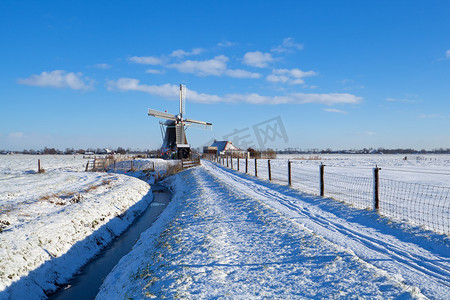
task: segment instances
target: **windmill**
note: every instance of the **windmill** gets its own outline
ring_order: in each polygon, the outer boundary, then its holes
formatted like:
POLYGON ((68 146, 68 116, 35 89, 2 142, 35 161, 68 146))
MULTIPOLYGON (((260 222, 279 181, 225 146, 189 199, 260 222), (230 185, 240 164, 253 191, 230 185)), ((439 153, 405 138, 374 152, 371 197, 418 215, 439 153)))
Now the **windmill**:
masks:
POLYGON ((163 135, 163 143, 161 147, 161 151, 165 157, 171 157, 173 152, 178 159, 189 158, 191 153, 190 146, 187 142, 185 130, 193 124, 203 125, 206 129, 211 128, 212 124, 207 122, 188 119, 184 119, 185 109, 186 86, 180 84, 180 110, 179 114, 173 115, 166 112, 162 112, 151 109, 148 110, 148 115, 167 120, 164 122, 160 122, 161 127, 161 131, 163 135))

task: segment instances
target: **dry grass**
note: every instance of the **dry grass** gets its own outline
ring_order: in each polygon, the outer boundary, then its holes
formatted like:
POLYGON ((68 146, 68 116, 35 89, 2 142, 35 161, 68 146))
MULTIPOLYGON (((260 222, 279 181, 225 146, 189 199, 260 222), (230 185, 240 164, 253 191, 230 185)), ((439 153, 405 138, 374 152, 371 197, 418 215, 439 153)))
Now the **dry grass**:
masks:
POLYGON ((303 157, 303 156, 298 158, 294 158, 291 160, 321 160, 323 159, 319 156, 315 156, 303 157))
POLYGON ((79 203, 84 198, 83 193, 87 193, 95 190, 102 186, 106 185, 110 185, 112 181, 111 179, 104 179, 101 183, 96 185, 92 185, 84 189, 80 192, 73 192, 75 191, 67 192, 61 192, 57 194, 53 193, 54 194, 48 194, 40 197, 38 201, 47 201, 50 203, 57 205, 65 205, 69 203, 73 204, 74 203, 79 203))
POLYGON ((175 174, 182 171, 183 169, 181 163, 181 162, 175 165, 172 165, 168 166, 166 173, 166 176, 174 175, 175 174))

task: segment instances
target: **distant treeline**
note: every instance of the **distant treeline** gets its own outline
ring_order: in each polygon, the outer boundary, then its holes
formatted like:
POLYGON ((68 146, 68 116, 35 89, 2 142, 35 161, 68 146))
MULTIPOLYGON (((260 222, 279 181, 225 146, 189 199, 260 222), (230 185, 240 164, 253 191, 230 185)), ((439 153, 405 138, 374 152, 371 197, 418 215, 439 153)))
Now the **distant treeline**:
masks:
MULTIPOLYGON (((251 157, 272 158, 277 154, 450 154, 450 148, 441 148, 430 150, 418 150, 410 148, 397 148, 393 149, 379 148, 376 149, 370 148, 343 150, 321 149, 309 149, 289 148, 282 150, 274 150, 270 149, 260 150, 250 148, 246 150, 251 153, 251 157)), ((117 149, 101 148, 76 149, 72 148, 67 148, 63 151, 58 149, 45 147, 44 149, 38 150, 29 149, 31 150, 16 151, 0 150, 0 154, 31 154, 72 155, 77 154, 88 155, 97 154, 101 155, 108 154, 147 154, 151 156, 156 155, 161 151, 157 150, 133 150, 129 148, 118 147, 117 149)), ((192 149, 193 153, 199 152, 198 149, 192 149)))
POLYGON ((426 149, 418 150, 410 148, 397 148, 393 149, 379 148, 375 149, 371 148, 355 149, 346 150, 318 149, 306 149, 306 150, 291 148, 287 148, 289 149, 275 151, 278 154, 450 154, 450 148, 441 148, 430 150, 424 150, 426 149))
POLYGON ((67 148, 63 151, 55 148, 50 148, 46 147, 40 150, 29 149, 31 150, 16 151, 0 150, 0 154, 26 154, 37 155, 41 154, 58 155, 69 155, 80 154, 84 155, 99 154, 101 155, 106 154, 147 154, 158 153, 158 150, 131 150, 130 148, 124 149, 126 148, 118 147, 117 149, 101 148, 93 149, 95 148, 81 149, 67 148))

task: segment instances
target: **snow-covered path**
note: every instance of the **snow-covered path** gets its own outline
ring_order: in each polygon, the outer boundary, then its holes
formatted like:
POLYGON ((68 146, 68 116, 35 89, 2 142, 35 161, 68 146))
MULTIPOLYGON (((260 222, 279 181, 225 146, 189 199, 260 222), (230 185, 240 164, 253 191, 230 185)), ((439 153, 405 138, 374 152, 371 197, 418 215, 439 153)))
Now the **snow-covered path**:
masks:
POLYGON ((253 178, 227 170, 208 161, 203 161, 205 167, 224 182, 234 187, 240 192, 263 202, 289 218, 297 224, 301 224, 330 241, 349 250, 365 261, 382 270, 386 271, 389 276, 395 277, 400 281, 420 288, 425 295, 434 298, 450 298, 450 248, 447 237, 440 241, 432 236, 420 237, 415 237, 379 222, 373 213, 349 215, 347 210, 343 212, 333 209, 333 205, 329 206, 325 204, 321 207, 311 199, 299 199, 298 195, 290 195, 285 192, 274 189, 273 185, 261 184, 253 178))
POLYGON ((435 298, 448 298, 450 289, 444 284, 449 282, 448 273, 448 257, 444 257, 446 243, 434 245, 436 252, 369 228, 367 223, 354 222, 325 210, 300 193, 246 176, 203 161, 204 166, 183 172, 172 178, 173 199, 160 218, 141 238, 131 253, 124 257, 106 279, 98 296, 99 299, 131 297, 184 298, 308 298, 366 297, 371 298, 420 298, 424 295, 435 298), (424 277, 422 282, 416 282, 419 273, 424 277), (422 264, 421 257, 426 259, 422 264))

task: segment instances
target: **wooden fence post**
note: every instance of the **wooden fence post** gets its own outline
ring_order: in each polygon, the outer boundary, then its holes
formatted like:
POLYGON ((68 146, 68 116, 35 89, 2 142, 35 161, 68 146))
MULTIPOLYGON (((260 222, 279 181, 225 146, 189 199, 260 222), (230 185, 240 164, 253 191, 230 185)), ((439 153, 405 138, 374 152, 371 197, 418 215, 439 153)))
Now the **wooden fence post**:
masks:
POLYGON ((255 177, 257 177, 257 158, 255 158, 255 177))
POLYGON ((233 158, 231 154, 230 158, 231 162, 231 169, 233 169, 233 158))
POLYGON ((239 172, 240 168, 240 164, 239 155, 237 158, 237 169, 239 172))
POLYGON ((229 163, 228 154, 226 157, 226 163, 227 169, 229 167, 229 163))
POLYGON ((288 183, 290 187, 292 185, 291 176, 291 162, 292 161, 288 160, 288 183))
POLYGON ((320 168, 320 196, 323 197, 324 197, 324 167, 323 163, 321 163, 320 168))
POLYGON ((373 199, 373 209, 378 211, 379 209, 379 172, 380 168, 377 167, 377 164, 376 166, 373 170, 374 174, 374 180, 373 199))
POLYGON ((248 157, 246 157, 245 162, 245 172, 247 175, 248 171, 248 157))
POLYGON ((38 159, 38 173, 41 173, 41 170, 40 159, 38 159))
POLYGON ((271 181, 272 180, 271 175, 271 166, 270 162, 271 162, 269 158, 268 160, 268 173, 269 181, 271 181))

